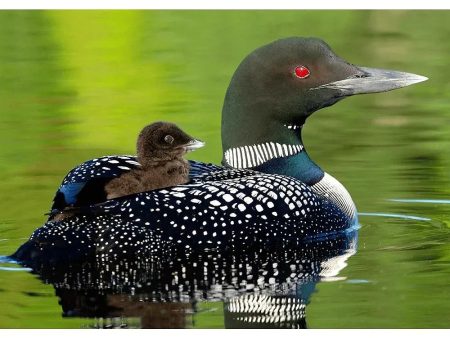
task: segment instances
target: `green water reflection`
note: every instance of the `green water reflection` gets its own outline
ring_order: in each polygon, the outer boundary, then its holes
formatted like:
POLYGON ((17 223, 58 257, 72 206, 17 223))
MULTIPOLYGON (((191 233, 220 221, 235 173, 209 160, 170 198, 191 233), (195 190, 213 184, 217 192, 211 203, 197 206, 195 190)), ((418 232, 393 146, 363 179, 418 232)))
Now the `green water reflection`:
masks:
MULTIPOLYGON (((295 35, 322 37, 336 53, 354 64, 402 70, 427 76, 431 80, 419 85, 389 93, 350 98, 313 116, 305 129, 304 139, 312 158, 347 187, 361 212, 410 215, 432 219, 428 221, 361 216, 360 249, 340 274, 345 279, 319 284, 307 310, 308 326, 317 328, 350 327, 449 327, 450 266, 450 206, 442 203, 406 203, 387 199, 450 199, 450 110, 449 59, 450 11, 91 11, 2 11, 0 15, 0 197, 0 255, 10 254, 43 222, 56 188, 67 171, 84 160, 106 154, 133 153, 136 134, 146 123, 161 119, 173 121, 207 143, 207 147, 191 154, 190 158, 218 163, 221 159, 220 115, 224 94, 231 75, 242 58, 255 48, 278 38, 295 35)), ((24 271, 0 271, 0 327, 81 327, 87 320, 61 318, 61 310, 51 287, 24 271)), ((199 315, 196 324, 202 327, 221 327, 221 306, 203 305, 216 310, 199 315)))

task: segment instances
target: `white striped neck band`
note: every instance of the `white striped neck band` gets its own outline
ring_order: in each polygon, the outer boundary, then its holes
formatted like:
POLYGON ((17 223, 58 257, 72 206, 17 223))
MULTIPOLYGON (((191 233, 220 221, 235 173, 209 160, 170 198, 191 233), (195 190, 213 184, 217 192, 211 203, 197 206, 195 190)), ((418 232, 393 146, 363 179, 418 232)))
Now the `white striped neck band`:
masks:
POLYGON ((224 154, 224 157, 227 164, 232 167, 241 169, 256 167, 272 159, 277 158, 285 157, 297 154, 303 151, 304 147, 300 144, 295 145, 287 144, 282 144, 274 142, 267 142, 265 143, 228 149, 224 154))
POLYGON ((283 125, 289 129, 295 130, 300 129, 304 126, 302 125, 285 125, 287 124, 283 125))

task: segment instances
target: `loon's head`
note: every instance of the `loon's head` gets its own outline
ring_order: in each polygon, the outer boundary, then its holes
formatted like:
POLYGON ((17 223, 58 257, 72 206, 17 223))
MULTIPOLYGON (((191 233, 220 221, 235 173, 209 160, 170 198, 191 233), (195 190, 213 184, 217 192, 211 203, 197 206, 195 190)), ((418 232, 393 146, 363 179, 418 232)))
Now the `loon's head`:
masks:
POLYGON ((168 122, 155 122, 143 128, 138 137, 137 142, 137 153, 138 161, 142 164, 150 162, 169 160, 183 156, 186 152, 194 150, 203 146, 204 142, 198 140, 187 134, 176 125, 168 122))
MULTIPOLYGON (((280 153, 292 154, 302 150, 298 147, 282 149, 283 145, 296 145, 300 136, 298 130, 312 113, 324 107, 329 106, 348 96, 359 94, 389 91, 426 80, 424 76, 395 71, 361 67, 349 63, 336 55, 324 41, 314 38, 291 37, 273 42, 255 50, 242 61, 233 75, 225 97, 222 115, 222 140, 225 164, 236 166, 236 157, 233 162, 233 149, 241 147, 265 144, 272 141, 276 145, 272 151, 276 153, 276 147, 281 146, 280 153)), ((246 164, 237 167, 256 167, 267 157, 270 146, 265 153, 262 147, 259 160, 254 153, 246 164)))

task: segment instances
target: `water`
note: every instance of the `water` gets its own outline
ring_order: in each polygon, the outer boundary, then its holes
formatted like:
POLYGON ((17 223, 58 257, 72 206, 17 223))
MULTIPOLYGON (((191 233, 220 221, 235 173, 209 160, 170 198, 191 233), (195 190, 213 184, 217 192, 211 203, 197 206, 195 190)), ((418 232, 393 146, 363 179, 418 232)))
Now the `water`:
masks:
MULTIPOLYGON (((0 173, 3 178, 0 183, 0 255, 9 255, 43 222, 55 190, 68 170, 84 160, 107 154, 133 153, 135 137, 143 125, 158 119, 171 120, 207 143, 206 147, 189 155, 193 159, 220 163, 220 114, 224 93, 231 75, 241 59, 253 49, 280 37, 295 35, 322 37, 336 53, 354 64, 402 70, 430 77, 427 82, 393 92, 349 98, 310 117, 304 131, 304 141, 312 158, 346 186, 358 207, 361 225, 357 242, 351 235, 310 244, 311 255, 302 248, 292 248, 290 257, 265 257, 276 265, 280 275, 286 274, 286 282, 269 285, 256 292, 259 283, 240 283, 251 275, 246 268, 265 269, 247 256, 245 269, 238 266, 224 272, 225 280, 238 278, 238 287, 229 289, 222 288, 214 278, 214 270, 190 266, 188 270, 208 277, 206 282, 198 281, 197 286, 209 285, 209 292, 193 293, 196 302, 192 302, 192 293, 164 294, 177 302, 148 302, 162 297, 143 287, 123 286, 123 296, 110 294, 125 282, 120 280, 99 295, 70 292, 60 284, 68 271, 42 275, 50 285, 14 263, 2 259, 0 265, 0 328, 63 328, 127 326, 133 327, 158 325, 158 319, 169 313, 183 313, 169 325, 193 327, 221 327, 232 325, 228 309, 233 309, 231 289, 246 297, 258 294, 289 300, 294 295, 302 301, 292 311, 294 326, 320 328, 449 328, 450 192, 450 96, 448 76, 450 13, 446 11, 280 11, 167 12, 145 11, 83 12, 36 11, 32 12, 0 12, 0 173), (310 264, 295 263, 295 276, 290 277, 291 262, 308 256, 310 264), (119 305, 128 310, 108 312, 99 305, 119 305), (323 270, 308 281, 312 266, 319 266, 323 270), (74 304, 88 313, 73 312, 74 304)), ((93 271, 73 267, 72 276, 83 278, 93 271)), ((131 278, 133 269, 129 265, 120 268, 123 278, 131 278)), ((155 278, 147 266, 145 278, 155 278)), ((206 258, 198 257, 196 261, 204 263, 206 258)), ((184 263, 172 268, 182 270, 184 263)))

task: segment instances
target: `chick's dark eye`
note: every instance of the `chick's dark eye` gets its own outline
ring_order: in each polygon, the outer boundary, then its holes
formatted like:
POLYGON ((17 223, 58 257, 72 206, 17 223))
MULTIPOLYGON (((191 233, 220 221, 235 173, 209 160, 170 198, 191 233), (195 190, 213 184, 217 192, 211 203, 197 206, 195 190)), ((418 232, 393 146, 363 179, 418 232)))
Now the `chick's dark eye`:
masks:
POLYGON ((174 141, 174 137, 170 135, 166 135, 164 138, 164 141, 169 144, 172 144, 174 141))
POLYGON ((295 76, 302 79, 306 78, 310 76, 310 72, 308 68, 306 66, 300 65, 302 66, 297 66, 294 71, 295 76))

